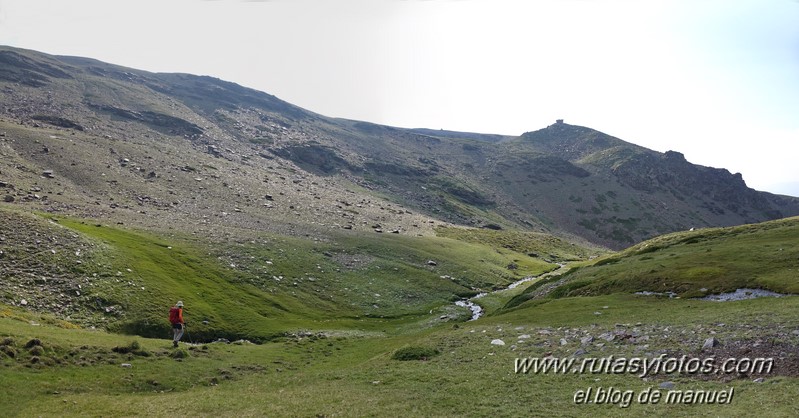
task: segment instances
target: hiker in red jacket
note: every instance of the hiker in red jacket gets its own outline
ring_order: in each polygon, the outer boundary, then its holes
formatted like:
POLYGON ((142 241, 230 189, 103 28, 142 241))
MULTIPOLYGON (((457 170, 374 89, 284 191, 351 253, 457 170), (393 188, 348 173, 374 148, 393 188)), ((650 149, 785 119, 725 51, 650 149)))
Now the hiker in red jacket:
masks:
POLYGON ((169 316, 170 321, 172 325, 173 335, 173 346, 176 347, 178 346, 178 342, 181 338, 184 332, 183 305, 183 301, 178 301, 175 306, 170 309, 169 316))

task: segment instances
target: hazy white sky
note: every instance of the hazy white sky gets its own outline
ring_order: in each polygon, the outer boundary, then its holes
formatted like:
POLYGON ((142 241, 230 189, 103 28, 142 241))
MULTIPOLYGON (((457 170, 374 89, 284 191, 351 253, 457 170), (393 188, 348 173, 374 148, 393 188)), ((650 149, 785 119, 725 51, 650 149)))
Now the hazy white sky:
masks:
POLYGON ((799 196, 799 28, 799 0, 255 0, 0 0, 0 43, 55 54, 84 56, 144 70, 210 75, 261 90, 317 113, 390 125, 517 135, 545 127, 561 117, 568 123, 587 126, 658 151, 682 151, 690 162, 741 172, 748 185, 757 189, 799 196))

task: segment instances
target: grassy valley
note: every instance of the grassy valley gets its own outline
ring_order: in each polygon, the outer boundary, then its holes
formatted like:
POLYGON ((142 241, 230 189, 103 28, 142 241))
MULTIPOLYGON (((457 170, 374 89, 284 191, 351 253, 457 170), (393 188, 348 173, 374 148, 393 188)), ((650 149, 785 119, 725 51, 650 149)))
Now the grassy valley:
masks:
POLYGON ((3 416, 604 416, 797 416, 799 326, 793 313, 799 306, 799 217, 799 199, 750 190, 739 173, 691 164, 679 152, 658 153, 587 128, 561 122, 517 136, 399 128, 322 116, 254 90, 211 77, 151 73, 77 57, 59 57, 0 46, 0 332, 0 410, 3 416), (718 366, 729 359, 769 359, 770 368, 685 373, 593 370, 536 373, 519 369, 525 361, 700 359, 718 366), (644 402, 641 393, 726 393, 730 402, 644 402), (178 299, 184 301, 187 332, 179 348, 172 348, 167 311, 178 299), (703 299, 747 288, 726 303, 703 299), (617 398, 595 398, 615 389, 617 398), (577 400, 590 389, 591 403, 577 400), (772 297, 747 298, 767 290, 772 297))
MULTIPOLYGON (((640 270, 633 265, 609 273, 603 270, 640 262, 637 257, 669 250, 659 262, 671 272, 695 269, 698 261, 671 253, 681 246, 704 242, 712 251, 779 246, 799 221, 792 219, 757 225, 675 234, 588 261, 600 253, 552 239, 494 231, 440 231, 446 238, 371 235, 340 237, 335 244, 265 236, 261 243, 241 243, 226 249, 214 246, 216 252, 189 238, 181 240, 74 220, 5 212, 6 216, 34 227, 34 236, 55 237, 60 250, 82 245, 80 270, 62 271, 63 279, 91 278, 67 321, 35 306, 49 296, 37 294, 24 309, 6 296, 0 318, 3 341, 2 356, 3 404, 20 415, 126 415, 133 411, 158 416, 179 413, 232 416, 281 415, 320 416, 410 414, 433 416, 535 415, 541 409, 554 416, 641 414, 694 417, 697 413, 738 415, 764 402, 774 402, 773 416, 791 415, 797 411, 784 399, 799 390, 796 377, 799 334, 793 312, 798 306, 796 297, 766 298, 721 303, 694 299, 636 295, 622 280, 640 270), (516 358, 599 358, 608 357, 770 357, 777 363, 769 373, 704 375, 664 374, 641 376, 632 374, 516 373, 516 358), (575 392, 591 387, 615 387, 638 394, 645 390, 735 390, 735 399, 730 405, 631 404, 624 408, 619 405, 574 404, 575 392), (557 267, 530 256, 534 251, 570 264, 572 271, 553 278, 564 280, 548 295, 519 302, 513 293, 496 292, 487 317, 468 322, 469 312, 446 301, 507 285, 522 274, 538 275, 557 267), (170 349, 165 310, 177 297, 186 300, 190 344, 170 349), (111 313, 89 306, 97 298, 117 308, 111 313), (590 293, 573 284, 587 281, 606 291, 590 293), (711 336, 721 342, 715 349, 702 350, 703 343, 711 336), (121 334, 89 329, 90 321, 121 334), (602 286, 612 276, 619 287, 602 286), (519 269, 507 269, 508 262, 519 263, 519 269), (235 343, 212 342, 222 337, 235 343), (267 285, 257 279, 268 274, 267 285)), ((775 290, 789 291, 792 258, 763 273, 768 277, 786 277, 775 290)), ((23 261, 5 250, 3 262, 19 267, 23 261)), ((720 291, 757 282, 731 281, 716 288, 720 291)), ((541 287, 535 280, 522 286, 521 292, 541 287)), ((698 277, 694 283, 711 287, 715 281, 698 277)), ((6 229, 5 243, 13 236, 6 229)))
POLYGON ((4 228, 5 303, 51 312, 54 306, 65 306, 66 320, 147 336, 162 336, 170 328, 162 312, 176 300, 183 299, 195 319, 191 330, 200 341, 214 338, 247 339, 260 342, 288 332, 345 328, 384 329, 389 320, 404 322, 444 315, 449 321, 464 313, 446 303, 504 286, 516 280, 555 269, 558 265, 511 250, 439 237, 380 236, 355 232, 332 237, 326 243, 266 234, 245 242, 209 245, 188 237, 164 239, 149 233, 48 215, 39 217, 9 211, 3 212, 6 228, 25 223, 29 235, 43 239, 30 240, 4 228), (33 245, 53 259, 32 259, 31 255, 14 249, 33 245))

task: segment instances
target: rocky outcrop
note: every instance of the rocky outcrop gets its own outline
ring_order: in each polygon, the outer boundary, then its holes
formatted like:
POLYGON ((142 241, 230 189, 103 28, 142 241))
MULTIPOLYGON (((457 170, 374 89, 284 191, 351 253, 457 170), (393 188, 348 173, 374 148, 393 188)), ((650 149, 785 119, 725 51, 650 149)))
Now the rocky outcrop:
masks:
POLYGON ((695 165, 688 162, 680 152, 669 151, 664 154, 650 152, 637 154, 614 167, 612 172, 621 182, 637 190, 649 193, 667 191, 682 195, 714 202, 707 210, 723 216, 727 210, 740 215, 747 222, 756 222, 765 219, 776 219, 787 215, 780 212, 769 200, 769 195, 748 188, 740 173, 732 174, 727 170, 695 165))
POLYGON ((203 129, 196 125, 181 118, 153 111, 137 111, 119 108, 114 106, 101 104, 89 103, 88 106, 93 109, 100 112, 124 119, 141 122, 156 130, 169 134, 194 138, 204 133, 203 129))
POLYGON ((285 147, 271 150, 274 154, 291 161, 310 172, 328 175, 343 169, 351 169, 350 165, 345 159, 338 155, 334 149, 320 144, 310 143, 306 144, 285 147))

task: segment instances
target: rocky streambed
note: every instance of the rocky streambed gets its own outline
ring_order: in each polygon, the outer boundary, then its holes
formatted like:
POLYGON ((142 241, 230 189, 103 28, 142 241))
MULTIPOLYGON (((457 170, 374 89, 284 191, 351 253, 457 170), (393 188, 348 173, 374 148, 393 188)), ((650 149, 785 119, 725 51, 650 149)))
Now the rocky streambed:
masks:
POLYGON ((735 301, 751 299, 762 297, 778 297, 789 296, 791 295, 781 294, 776 292, 760 289, 741 288, 733 292, 709 295, 699 299, 701 300, 722 302, 731 301, 735 301))
POLYGON ((513 289, 525 283, 531 282, 535 280, 540 279, 553 275, 561 275, 567 270, 568 270, 564 264, 558 264, 559 268, 550 272, 537 276, 529 276, 512 283, 505 288, 496 290, 491 292, 484 292, 467 299, 463 299, 455 302, 455 305, 461 307, 465 307, 471 310, 472 314, 470 321, 478 319, 484 314, 484 310, 476 301, 483 297, 490 294, 494 294, 513 289))

